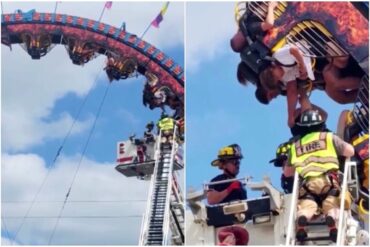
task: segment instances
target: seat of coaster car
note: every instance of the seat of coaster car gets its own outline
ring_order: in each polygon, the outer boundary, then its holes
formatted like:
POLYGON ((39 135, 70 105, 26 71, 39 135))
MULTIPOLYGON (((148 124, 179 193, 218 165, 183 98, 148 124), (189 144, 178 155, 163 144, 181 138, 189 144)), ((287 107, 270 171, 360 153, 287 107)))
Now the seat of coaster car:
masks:
POLYGON ((232 215, 225 215, 223 208, 228 205, 232 204, 233 202, 228 203, 224 203, 210 206, 206 206, 207 214, 207 225, 217 227, 225 226, 243 223, 247 222, 249 220, 253 219, 254 216, 271 214, 270 199, 269 195, 255 199, 236 201, 237 202, 247 202, 247 209, 244 213, 246 218, 241 222, 237 219, 235 215, 231 214, 232 215))

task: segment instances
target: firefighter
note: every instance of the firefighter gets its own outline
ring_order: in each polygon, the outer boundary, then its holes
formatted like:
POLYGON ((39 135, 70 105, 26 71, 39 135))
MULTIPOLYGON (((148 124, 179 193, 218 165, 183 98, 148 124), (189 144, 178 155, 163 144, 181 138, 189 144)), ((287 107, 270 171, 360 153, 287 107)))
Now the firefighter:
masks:
POLYGON ((300 138, 291 145, 289 153, 289 164, 287 168, 292 166, 299 175, 300 179, 297 218, 297 228, 296 236, 298 241, 304 241, 307 236, 305 229, 307 224, 318 211, 320 209, 326 218, 326 224, 329 226, 330 238, 335 243, 337 235, 336 221, 338 220, 338 214, 340 202, 340 185, 338 179, 338 175, 339 165, 338 156, 350 157, 354 155, 354 150, 353 146, 347 143, 332 133, 323 131, 326 129, 325 122, 319 112, 314 110, 307 110, 301 114, 300 121, 297 123, 300 127, 300 138))
MULTIPOLYGON (((232 179, 235 179, 239 172, 240 162, 243 157, 240 146, 237 144, 234 144, 224 147, 219 150, 217 160, 212 161, 211 165, 216 166, 224 172, 212 179, 211 182, 215 182, 232 179)), ((209 204, 215 204, 247 199, 247 194, 241 183, 242 182, 236 181, 217 184, 209 186, 209 190, 207 192, 207 199, 209 204)), ((217 233, 217 237, 219 241, 219 245, 247 245, 249 238, 248 231, 243 226, 237 225, 222 227, 217 233)))
POLYGON ((149 122, 146 126, 146 131, 144 133, 144 139, 146 144, 147 144, 155 142, 155 139, 153 134, 152 131, 154 128, 154 124, 152 120, 151 122, 149 122))
MULTIPOLYGON (((240 162, 243 157, 240 146, 237 144, 233 144, 228 146, 221 148, 218 153, 218 157, 216 160, 212 161, 211 165, 217 167, 223 171, 223 173, 217 176, 210 181, 213 182, 221 181, 236 178, 239 172, 240 162)), ((241 183, 239 181, 231 182, 209 186, 209 191, 207 191, 207 199, 209 204, 215 204, 228 202, 236 200, 242 200, 247 198, 247 194, 241 183)))
POLYGON ((275 159, 269 161, 271 162, 268 163, 273 163, 275 167, 282 167, 283 171, 281 178, 281 186, 283 190, 286 194, 292 193, 293 186, 294 180, 294 173, 291 168, 287 168, 288 162, 288 155, 291 144, 292 143, 294 139, 293 138, 287 142, 280 144, 277 149, 275 159))
POLYGON ((168 141, 169 143, 171 140, 172 136, 175 125, 175 120, 167 115, 167 114, 163 112, 159 121, 157 125, 158 127, 158 132, 162 131, 162 137, 166 138, 166 140, 164 142, 168 141))

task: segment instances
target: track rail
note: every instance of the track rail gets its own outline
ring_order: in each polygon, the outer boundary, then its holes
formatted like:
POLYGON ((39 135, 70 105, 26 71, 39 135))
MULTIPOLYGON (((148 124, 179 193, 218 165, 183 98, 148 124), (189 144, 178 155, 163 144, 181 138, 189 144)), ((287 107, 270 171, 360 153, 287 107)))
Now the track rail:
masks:
POLYGON ((19 35, 24 33, 37 34, 46 34, 50 35, 53 44, 65 44, 64 40, 68 37, 77 37, 81 40, 92 41, 102 48, 98 50, 100 54, 106 54, 109 52, 121 55, 127 57, 135 57, 139 65, 145 66, 148 71, 157 75, 160 82, 164 85, 169 86, 176 95, 183 101, 184 87, 184 72, 181 66, 177 64, 160 50, 154 46, 133 34, 110 25, 93 20, 85 18, 63 14, 45 13, 39 13, 33 10, 24 13, 6 14, 1 15, 2 34, 1 43, 10 47, 13 44, 19 44, 23 42, 19 35))

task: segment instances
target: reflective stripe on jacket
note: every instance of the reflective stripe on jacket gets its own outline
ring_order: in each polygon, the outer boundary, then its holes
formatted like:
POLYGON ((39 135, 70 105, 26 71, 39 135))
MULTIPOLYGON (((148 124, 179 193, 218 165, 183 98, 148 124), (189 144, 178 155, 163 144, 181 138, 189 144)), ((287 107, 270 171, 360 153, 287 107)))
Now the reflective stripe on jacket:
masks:
POLYGON ((339 170, 339 163, 333 141, 333 134, 325 132, 315 132, 306 135, 302 138, 293 143, 290 149, 290 164, 294 166, 299 175, 303 178, 312 177, 316 177, 321 175, 331 170, 339 170))

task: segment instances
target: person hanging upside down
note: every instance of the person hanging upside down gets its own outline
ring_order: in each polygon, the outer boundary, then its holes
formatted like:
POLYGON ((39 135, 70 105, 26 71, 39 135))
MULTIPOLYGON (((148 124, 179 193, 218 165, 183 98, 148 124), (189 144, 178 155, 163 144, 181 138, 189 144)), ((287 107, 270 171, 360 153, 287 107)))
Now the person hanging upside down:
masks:
POLYGON ((365 74, 351 57, 346 56, 346 57, 335 58, 327 65, 325 67, 323 71, 323 76, 325 83, 325 90, 328 96, 336 102, 342 104, 354 103, 358 95, 359 89, 361 82, 361 77, 365 74))
POLYGON ((230 41, 230 45, 234 52, 240 52, 246 47, 248 43, 246 37, 248 36, 251 40, 262 39, 266 34, 268 30, 272 29, 274 25, 274 10, 279 3, 272 1, 268 3, 267 12, 266 16, 264 21, 261 21, 258 16, 256 16, 253 12, 249 10, 248 3, 246 3, 246 10, 242 17, 240 18, 239 23, 239 28, 237 33, 233 37, 230 41))
POLYGON ((295 123, 294 113, 297 107, 297 103, 299 102, 301 106, 302 112, 311 108, 311 104, 307 95, 307 80, 309 79, 313 81, 315 79, 311 64, 311 59, 307 57, 303 57, 302 53, 296 45, 288 44, 275 52, 273 56, 279 63, 274 63, 266 68, 260 73, 259 78, 262 86, 266 92, 273 90, 285 89, 287 96, 288 120, 288 126, 293 127, 295 123))
MULTIPOLYGON (((274 24, 274 10, 278 4, 277 2, 269 2, 268 4, 266 17, 264 21, 261 21, 253 12, 249 10, 247 2, 246 5, 246 11, 239 21, 239 27, 238 31, 230 41, 230 44, 233 50, 234 51, 239 53, 243 51, 248 45, 247 38, 250 41, 262 40, 268 31, 273 28, 274 24)), ((241 84, 246 86, 248 82, 256 84, 257 77, 254 71, 249 68, 242 60, 237 67, 237 79, 241 84)))

